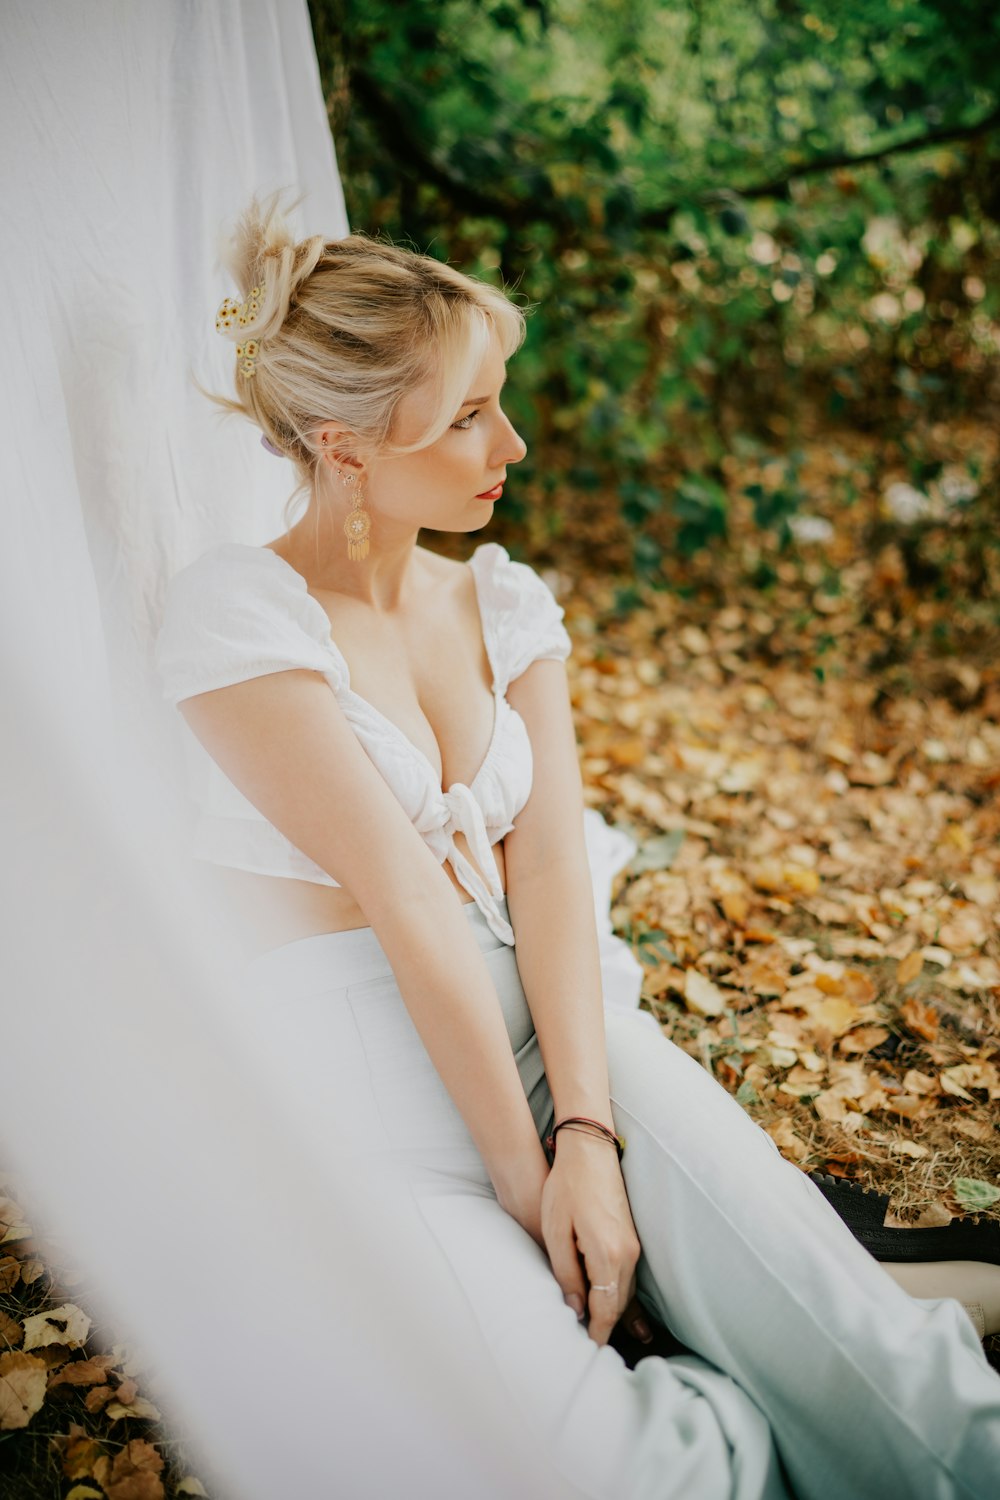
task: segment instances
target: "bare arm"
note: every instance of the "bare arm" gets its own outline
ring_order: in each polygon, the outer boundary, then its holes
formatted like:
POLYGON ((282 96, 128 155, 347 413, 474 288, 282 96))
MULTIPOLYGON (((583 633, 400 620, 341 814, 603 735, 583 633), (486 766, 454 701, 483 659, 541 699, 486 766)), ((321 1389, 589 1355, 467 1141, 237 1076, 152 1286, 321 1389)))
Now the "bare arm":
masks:
POLYGON ((589 1115, 611 1125, 596 917, 583 828, 583 792, 565 668, 558 660, 536 660, 509 688, 508 699, 525 720, 532 744, 534 765, 532 793, 513 830, 505 839, 508 909, 516 935, 519 970, 537 1032, 557 1116, 589 1115))
MULTIPOLYGON (((532 742, 534 773, 531 795, 505 845, 509 912, 517 937, 518 967, 539 1040, 557 1118, 581 1114, 612 1126, 596 918, 584 836, 582 786, 565 669, 561 662, 539 658, 511 685, 507 696, 524 719, 532 742)), ((602 1345, 622 1316, 639 1338, 651 1337, 634 1298, 636 1266, 641 1249, 632 1219, 617 1154, 608 1140, 571 1129, 558 1135, 554 1165, 543 1186, 541 1221, 546 1249, 566 1300, 589 1310, 589 1336, 602 1345)))
POLYGON ((501 1203, 540 1240, 537 1223, 530 1223, 548 1167, 523 1089, 493 982, 448 878, 363 749, 324 678, 316 672, 290 669, 187 699, 180 707, 196 735, 238 788, 297 847, 349 891, 367 917, 389 959, 405 1003, 429 1055, 465 1121, 487 1167, 501 1203), (534 1210, 523 1208, 534 1193, 534 1210))

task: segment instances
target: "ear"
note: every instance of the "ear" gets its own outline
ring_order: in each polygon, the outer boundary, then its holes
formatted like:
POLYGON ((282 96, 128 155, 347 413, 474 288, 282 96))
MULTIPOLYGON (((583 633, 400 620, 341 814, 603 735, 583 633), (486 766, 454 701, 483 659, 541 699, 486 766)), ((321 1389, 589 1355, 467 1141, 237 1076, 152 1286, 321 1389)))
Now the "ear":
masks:
POLYGON ((360 476, 365 467, 365 463, 354 455, 355 440, 353 434, 330 423, 317 429, 314 436, 321 462, 325 462, 330 470, 343 468, 360 476))

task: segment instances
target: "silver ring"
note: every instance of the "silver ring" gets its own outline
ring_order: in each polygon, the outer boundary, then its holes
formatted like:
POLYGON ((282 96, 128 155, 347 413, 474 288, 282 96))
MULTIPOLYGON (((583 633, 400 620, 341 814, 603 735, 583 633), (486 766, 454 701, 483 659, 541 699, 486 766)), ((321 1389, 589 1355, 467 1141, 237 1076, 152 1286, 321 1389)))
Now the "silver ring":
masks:
POLYGON ((601 1285, 591 1284, 591 1291, 606 1292, 612 1292, 618 1289, 618 1281, 613 1281, 606 1285, 601 1285))

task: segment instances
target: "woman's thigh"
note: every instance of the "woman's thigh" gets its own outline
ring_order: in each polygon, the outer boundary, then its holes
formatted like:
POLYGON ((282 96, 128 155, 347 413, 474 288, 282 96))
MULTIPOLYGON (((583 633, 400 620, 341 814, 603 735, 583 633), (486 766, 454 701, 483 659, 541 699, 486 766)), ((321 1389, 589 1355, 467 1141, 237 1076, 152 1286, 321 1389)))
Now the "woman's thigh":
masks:
MULTIPOLYGON (((342 986, 280 981, 281 963, 271 961, 267 991, 257 1004, 254 1023, 265 1030, 272 1063, 296 1081, 298 1115, 312 1137, 334 1153, 346 1151, 397 1195, 408 1246, 419 1235, 419 1262, 433 1270, 429 1282, 448 1291, 441 1318, 452 1328, 458 1315, 465 1332, 460 1358, 476 1365, 487 1362, 509 1402, 497 1421, 514 1421, 540 1456, 539 1498, 552 1492, 542 1473, 547 1470, 591 1500, 785 1500, 766 1420, 731 1379, 694 1356, 644 1359, 633 1372, 614 1349, 595 1345, 564 1301, 546 1254, 498 1203, 489 1176, 460 1115, 444 1089, 410 1021, 394 980, 383 977, 342 986)), ((552 1104, 523 997, 512 953, 489 957, 522 1077, 540 1132, 548 1127, 552 1104)))
POLYGON ((565 1303, 545 1252, 497 1202, 492 1188, 441 1170, 416 1168, 407 1179, 415 1206, 475 1325, 478 1360, 488 1360, 508 1392, 513 1414, 561 1477, 586 1496, 622 1500, 787 1500, 766 1419, 732 1379, 695 1356, 647 1357, 631 1371, 614 1348, 597 1346, 565 1303))

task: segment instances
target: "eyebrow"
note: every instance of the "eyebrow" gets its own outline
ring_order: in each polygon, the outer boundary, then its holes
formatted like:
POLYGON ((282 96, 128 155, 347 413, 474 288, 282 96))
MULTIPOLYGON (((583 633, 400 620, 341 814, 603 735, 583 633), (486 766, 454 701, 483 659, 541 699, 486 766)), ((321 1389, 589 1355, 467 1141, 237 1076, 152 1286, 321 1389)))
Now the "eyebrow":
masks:
MULTIPOLYGON (((487 395, 477 397, 468 399, 462 403, 460 409, 472 405, 483 405, 490 397, 487 395)), ((506 373, 504 379, 501 385, 501 391, 506 383, 507 378, 506 373)))

